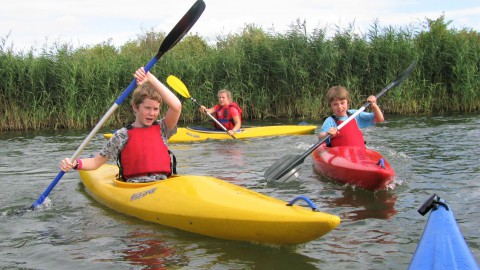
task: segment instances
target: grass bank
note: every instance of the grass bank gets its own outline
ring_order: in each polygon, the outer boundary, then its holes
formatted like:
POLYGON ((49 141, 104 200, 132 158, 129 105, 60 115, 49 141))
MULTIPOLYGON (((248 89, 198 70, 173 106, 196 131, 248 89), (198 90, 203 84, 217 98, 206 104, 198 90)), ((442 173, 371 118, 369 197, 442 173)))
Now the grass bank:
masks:
MULTIPOLYGON (((409 28, 382 27, 375 24, 363 35, 355 34, 352 29, 337 29, 333 35, 327 34, 327 29, 317 29, 310 33, 306 32, 304 22, 298 21, 285 33, 272 33, 250 24, 237 33, 217 38, 216 44, 210 44, 200 36, 191 34, 161 58, 152 71, 163 82, 170 73, 180 77, 187 86, 192 96, 207 106, 216 103, 216 91, 226 88, 233 92, 235 101, 242 105, 245 119, 284 118, 297 118, 320 119, 331 112, 323 97, 327 89, 335 84, 343 84, 352 92, 352 108, 361 106, 369 95, 378 93, 414 60, 418 61, 417 67, 405 82, 382 97, 379 103, 386 114, 422 114, 456 112, 478 112, 480 108, 480 36, 478 32, 467 29, 448 29, 449 24, 441 17, 435 20, 426 20, 422 25, 409 28)), ((73 49, 69 44, 54 44, 38 53, 33 51, 16 53, 6 45, 6 38, 0 46, 0 130, 51 129, 71 128, 80 129, 93 127, 133 79, 132 73, 139 67, 146 64, 157 51, 166 33, 147 32, 118 48, 107 42, 91 46, 73 49)), ((128 98, 105 125, 115 127, 121 126, 133 121, 128 98)), ((185 99, 181 122, 209 121, 199 114, 195 104, 185 99)))

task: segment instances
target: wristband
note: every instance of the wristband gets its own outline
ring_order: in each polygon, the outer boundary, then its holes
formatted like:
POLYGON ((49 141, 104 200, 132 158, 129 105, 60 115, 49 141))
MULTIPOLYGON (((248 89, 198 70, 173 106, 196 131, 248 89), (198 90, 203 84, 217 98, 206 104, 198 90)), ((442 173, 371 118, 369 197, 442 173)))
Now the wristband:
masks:
POLYGON ((82 168, 82 163, 81 159, 78 158, 76 159, 77 163, 73 168, 75 170, 81 170, 82 168))

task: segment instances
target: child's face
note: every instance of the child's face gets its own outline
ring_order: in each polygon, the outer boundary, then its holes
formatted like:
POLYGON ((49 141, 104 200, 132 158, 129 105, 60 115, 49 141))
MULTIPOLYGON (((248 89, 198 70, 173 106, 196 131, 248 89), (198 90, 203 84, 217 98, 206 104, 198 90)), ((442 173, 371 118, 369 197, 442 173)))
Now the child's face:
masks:
POLYGON ((218 97, 219 105, 224 106, 229 104, 229 100, 227 94, 228 93, 220 93, 216 96, 218 97))
POLYGON ((335 116, 340 117, 346 116, 348 108, 348 100, 344 99, 335 99, 330 103, 331 107, 331 108, 335 116))
POLYGON ((134 112, 135 110, 136 119, 136 123, 140 126, 147 127, 152 125, 153 123, 158 117, 160 110, 160 103, 157 101, 147 98, 145 98, 143 102, 138 105, 138 107, 133 106, 134 112))

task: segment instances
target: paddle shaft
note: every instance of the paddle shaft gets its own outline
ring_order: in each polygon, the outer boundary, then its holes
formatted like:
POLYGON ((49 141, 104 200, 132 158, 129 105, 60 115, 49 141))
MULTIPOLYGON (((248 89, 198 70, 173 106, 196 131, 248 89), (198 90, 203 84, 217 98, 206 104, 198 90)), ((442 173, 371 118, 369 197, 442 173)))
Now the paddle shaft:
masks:
MULTIPOLYGON (((207 111, 206 114, 219 126, 226 132, 227 132, 227 134, 231 136, 232 138, 237 139, 234 135, 232 135, 228 134, 228 129, 227 131, 226 127, 222 124, 213 116, 207 111)), ((197 105, 201 107, 202 105, 195 99, 191 97, 189 98, 194 101, 197 105)))
MULTIPOLYGON (((371 106, 371 102, 366 102, 365 104, 351 115, 337 127, 337 130, 340 130, 342 128, 357 116, 370 106, 371 106)), ((316 143, 311 147, 302 155, 300 156, 299 161, 302 160, 302 161, 308 156, 319 146, 326 141, 332 137, 329 133, 328 135, 316 143)), ((375 96, 377 100, 379 98, 390 89, 396 86, 396 81, 390 84, 375 96)))
MULTIPOLYGON (((187 12, 166 37, 162 43, 158 52, 147 64, 144 71, 148 72, 160 58, 164 54, 179 42, 193 26, 205 9, 205 3, 201 0, 197 0, 191 8, 187 12)), ((134 89, 136 85, 136 80, 135 78, 119 97, 102 118, 92 130, 70 158, 72 160, 76 159, 106 121, 118 107, 129 95, 134 89)), ((46 198, 56 185, 61 179, 65 173, 64 171, 60 171, 54 179, 46 189, 32 205, 30 209, 34 209, 41 205, 46 198)))
MULTIPOLYGON (((286 174, 294 172, 296 167, 302 164, 307 156, 308 156, 319 146, 330 138, 332 137, 329 133, 327 136, 320 140, 308 149, 307 151, 300 155, 291 156, 290 159, 288 156, 281 159, 276 162, 266 170, 265 177, 268 180, 277 180, 286 174)), ((410 66, 397 77, 397 79, 388 85, 374 97, 378 99, 389 90, 393 88, 398 85, 406 79, 416 65, 416 60, 410 64, 410 66)), ((371 105, 371 102, 366 102, 366 103, 337 127, 337 131, 342 128, 371 105)))
MULTIPOLYGON (((70 160, 76 159, 96 134, 106 121, 115 111, 118 107, 131 92, 135 88, 136 84, 136 80, 133 80, 131 83, 119 98, 115 102, 101 119, 87 136, 81 144, 70 158, 70 160)), ((60 171, 54 179, 46 189, 34 203, 33 202, 32 208, 34 209, 41 205, 45 199, 50 193, 56 185, 61 179, 65 173, 64 171, 60 171)), ((146 73, 158 60, 158 59, 154 57, 147 65, 145 68, 146 73)))
MULTIPOLYGON (((311 147, 303 154, 299 157, 298 161, 303 161, 308 156, 319 146, 330 138, 331 138, 331 134, 329 134, 316 143, 311 147)), ((342 128, 362 112, 369 106, 372 104, 368 102, 364 105, 354 113, 346 120, 339 125, 338 124, 337 130, 339 130, 342 128)))
MULTIPOLYGON (((174 90, 185 98, 190 99, 200 107, 202 107, 202 106, 197 100, 190 96, 188 89, 184 83, 177 77, 173 75, 171 75, 167 77, 167 82, 174 90)), ((210 113, 206 112, 211 119, 217 123, 223 130, 227 132, 227 134, 231 136, 231 137, 235 139, 237 138, 233 135, 228 134, 228 130, 218 121, 213 117, 210 113)))

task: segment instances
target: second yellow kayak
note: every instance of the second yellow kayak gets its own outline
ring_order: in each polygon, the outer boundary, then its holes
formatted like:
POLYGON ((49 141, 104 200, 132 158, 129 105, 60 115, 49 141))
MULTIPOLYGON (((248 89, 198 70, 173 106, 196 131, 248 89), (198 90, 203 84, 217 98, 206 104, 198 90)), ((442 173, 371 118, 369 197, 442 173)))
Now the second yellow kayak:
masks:
MULTIPOLYGON (((294 135, 313 134, 317 126, 313 125, 279 125, 277 126, 269 126, 249 127, 243 128, 234 136, 238 139, 243 139, 261 137, 273 136, 294 135)), ((196 142, 210 140, 232 140, 232 137, 228 135, 225 131, 215 131, 203 128, 187 127, 188 128, 179 127, 176 134, 169 139, 169 142, 173 143, 186 142, 196 142)), ((108 133, 103 135, 105 138, 109 138, 114 134, 108 133)))

